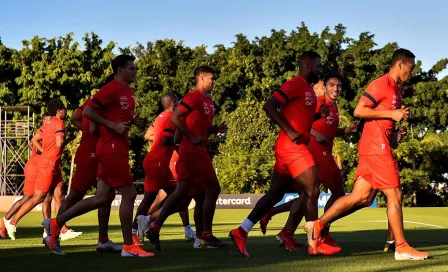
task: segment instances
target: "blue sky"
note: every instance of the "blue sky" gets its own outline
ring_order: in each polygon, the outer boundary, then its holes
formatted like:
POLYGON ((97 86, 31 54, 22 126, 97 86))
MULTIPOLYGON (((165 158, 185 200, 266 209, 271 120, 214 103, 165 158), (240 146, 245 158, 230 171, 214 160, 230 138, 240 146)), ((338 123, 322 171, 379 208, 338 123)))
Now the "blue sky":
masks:
POLYGON ((79 0, 75 1, 61 0, 16 0, 2 2, 0 13, 0 38, 9 47, 20 48, 22 40, 31 38, 36 35, 48 38, 64 35, 74 31, 77 40, 81 39, 84 33, 92 31, 96 33, 106 42, 112 40, 118 42, 121 47, 164 38, 171 38, 184 41, 186 45, 193 46, 204 44, 211 48, 216 44, 231 45, 237 33, 244 33, 249 39, 269 35, 271 29, 284 29, 289 32, 304 22, 312 32, 320 32, 327 26, 333 27, 340 22, 347 27, 348 36, 357 37, 361 32, 368 31, 376 35, 375 41, 380 47, 388 42, 395 41, 402 47, 409 49, 415 53, 418 59, 423 61, 423 68, 428 69, 438 60, 448 56, 448 1, 441 0, 409 1, 397 0, 355 1, 341 0, 337 1, 321 0, 310 1, 296 0, 238 0, 219 1, 175 0, 168 1, 136 0, 121 1, 111 0, 79 0))

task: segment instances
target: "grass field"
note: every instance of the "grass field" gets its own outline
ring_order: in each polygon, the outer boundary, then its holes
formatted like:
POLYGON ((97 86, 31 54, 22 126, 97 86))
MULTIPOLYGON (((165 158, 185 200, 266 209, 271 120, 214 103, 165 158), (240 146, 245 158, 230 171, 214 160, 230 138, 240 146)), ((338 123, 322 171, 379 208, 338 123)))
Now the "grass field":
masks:
MULTIPOLYGON (((41 214, 33 213, 25 217, 18 225, 15 242, 8 239, 0 240, 0 271, 112 271, 271 271, 429 271, 448 271, 448 208, 405 208, 405 224, 407 239, 417 248, 430 251, 431 259, 419 262, 411 261, 395 261, 392 254, 383 252, 387 227, 385 209, 377 209, 364 209, 332 225, 334 236, 344 250, 336 256, 328 257, 309 257, 304 249, 294 252, 289 252, 278 246, 274 236, 281 228, 286 219, 287 214, 276 216, 270 223, 267 235, 263 237, 257 225, 250 234, 248 249, 251 255, 250 259, 245 259, 240 256, 227 236, 230 229, 237 226, 248 214, 249 210, 218 210, 215 219, 214 233, 218 237, 230 242, 229 247, 222 249, 192 249, 192 243, 183 241, 183 230, 177 215, 171 217, 163 228, 161 237, 164 249, 152 258, 123 258, 116 254, 101 254, 94 252, 97 239, 96 214, 92 213, 85 215, 70 222, 70 227, 84 233, 79 238, 62 242, 62 246, 67 255, 62 257, 50 255, 48 250, 42 246, 42 229, 39 225, 41 221, 41 214)), ((122 242, 117 211, 111 215, 109 238, 118 243, 122 242)), ((299 241, 306 241, 305 236, 301 227, 296 236, 299 241)), ((145 242, 145 249, 153 250, 149 242, 145 242)))

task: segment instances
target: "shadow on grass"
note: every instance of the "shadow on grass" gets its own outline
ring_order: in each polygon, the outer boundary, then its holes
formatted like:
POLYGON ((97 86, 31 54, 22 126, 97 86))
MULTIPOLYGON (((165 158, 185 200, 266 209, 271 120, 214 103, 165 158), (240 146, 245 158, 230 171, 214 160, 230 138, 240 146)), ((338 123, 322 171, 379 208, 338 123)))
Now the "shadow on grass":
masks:
MULTIPOLYGON (((334 237, 344 249, 338 256, 324 257, 309 257, 306 253, 306 249, 302 248, 295 252, 289 252, 278 246, 273 236, 254 236, 249 238, 248 250, 252 255, 249 259, 242 258, 237 252, 229 239, 223 239, 229 242, 229 247, 221 249, 192 249, 192 243, 179 240, 163 240, 163 232, 161 237, 164 250, 160 252, 155 252, 156 256, 152 258, 121 258, 119 254, 101 254, 94 252, 95 248, 91 243, 84 243, 80 239, 77 245, 62 245, 63 249, 68 255, 62 257, 51 255, 47 249, 42 246, 19 248, 0 248, 0 261, 2 265, 2 271, 34 271, 97 271, 224 271, 236 269, 245 270, 270 271, 274 269, 280 271, 313 271, 346 270, 357 271, 361 268, 365 271, 407 271, 412 270, 443 271, 442 267, 448 263, 448 238, 446 229, 415 229, 406 231, 407 239, 417 248, 431 251, 433 259, 422 262, 395 262, 392 254, 382 252, 385 239, 385 230, 374 230, 334 233, 334 237)), ((20 238, 35 237, 38 228, 22 228, 20 232, 20 238)), ((75 228, 85 232, 96 232, 98 228, 88 226, 75 228)), ((305 235, 299 232, 296 236, 297 240, 305 241, 305 235)), ((150 244, 146 242, 144 249, 154 251, 150 244)), ((111 226, 111 231, 120 231, 119 226, 111 226)), ((227 234, 217 234, 222 238, 227 234)))

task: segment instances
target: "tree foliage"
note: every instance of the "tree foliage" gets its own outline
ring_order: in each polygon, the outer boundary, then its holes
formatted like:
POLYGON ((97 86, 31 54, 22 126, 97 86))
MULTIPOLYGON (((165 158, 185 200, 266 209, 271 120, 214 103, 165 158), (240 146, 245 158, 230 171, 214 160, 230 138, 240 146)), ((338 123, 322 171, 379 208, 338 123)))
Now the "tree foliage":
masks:
MULTIPOLYGON (((225 140, 219 147, 220 154, 214 160, 224 192, 240 193, 263 192, 267 190, 274 161, 273 148, 278 130, 268 119, 262 108, 263 103, 277 87, 297 74, 298 55, 307 50, 316 50, 322 57, 325 72, 338 70, 345 76, 344 89, 338 101, 341 117, 341 127, 355 120, 352 116, 353 110, 360 95, 371 81, 385 73, 389 67, 391 54, 399 45, 393 41, 379 48, 372 33, 364 32, 355 38, 346 36, 346 27, 337 24, 332 30, 328 27, 319 33, 311 33, 303 22, 299 27, 289 33, 283 30, 272 30, 269 36, 256 37, 252 41, 242 34, 237 34, 231 47, 216 45, 210 54, 205 46, 189 47, 180 42, 169 39, 151 41, 131 47, 117 48, 114 42, 105 43, 94 33, 85 34, 81 44, 75 41, 73 33, 54 38, 35 37, 24 41, 21 49, 9 48, 0 41, 0 104, 5 105, 32 105, 38 114, 42 113, 47 102, 58 95, 67 103, 70 113, 99 88, 111 70, 110 62, 116 54, 121 52, 132 53, 137 57, 138 73, 134 86, 138 113, 151 122, 161 110, 160 99, 164 93, 174 92, 182 96, 193 88, 193 71, 197 65, 205 64, 215 67, 218 77, 213 94, 216 105, 216 123, 226 119, 229 127, 225 140)), ((446 205, 448 161, 447 147, 448 107, 448 77, 437 79, 438 74, 446 68, 448 59, 443 57, 428 71, 423 71, 419 61, 410 82, 404 89, 404 104, 411 108, 410 122, 405 122, 409 132, 394 152, 399 164, 406 205, 446 205)), ((358 159, 357 154, 358 135, 335 141, 334 156, 342 168, 347 189, 351 189, 358 159)), ((132 170, 136 181, 143 182, 142 162, 148 146, 142 138, 144 132, 134 128, 131 130, 132 170)), ((64 152, 64 177, 70 176, 70 152, 64 152)))

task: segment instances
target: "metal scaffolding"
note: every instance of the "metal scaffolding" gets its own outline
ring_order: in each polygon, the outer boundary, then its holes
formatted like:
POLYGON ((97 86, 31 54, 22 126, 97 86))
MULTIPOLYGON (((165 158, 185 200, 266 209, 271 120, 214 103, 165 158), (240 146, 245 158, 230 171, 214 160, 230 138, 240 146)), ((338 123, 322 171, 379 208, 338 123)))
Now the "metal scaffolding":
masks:
POLYGON ((30 150, 28 147, 34 126, 34 114, 32 108, 28 106, 1 106, 0 109, 0 170, 0 196, 5 195, 21 195, 24 182, 24 167, 30 155, 30 150))

